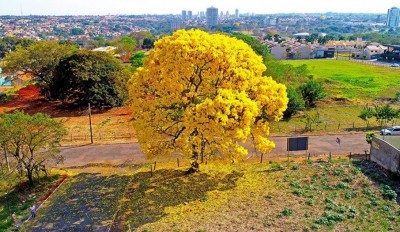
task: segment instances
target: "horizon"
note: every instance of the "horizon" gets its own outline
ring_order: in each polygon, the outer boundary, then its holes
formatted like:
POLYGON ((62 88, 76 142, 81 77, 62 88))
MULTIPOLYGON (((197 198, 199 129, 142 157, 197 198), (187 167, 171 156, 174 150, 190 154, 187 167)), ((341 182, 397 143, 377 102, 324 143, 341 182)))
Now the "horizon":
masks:
POLYGON ((239 0, 234 2, 226 0, 219 1, 213 0, 205 0, 201 2, 192 1, 180 2, 176 0, 167 0, 161 1, 165 4, 160 4, 161 0, 149 0, 145 2, 141 2, 133 0, 117 0, 118 2, 106 0, 87 0, 81 1, 75 0, 71 0, 67 2, 62 2, 54 0, 22 0, 14 1, 0 0, 0 16, 75 16, 138 15, 180 15, 183 10, 192 11, 194 16, 209 7, 213 6, 217 8, 225 14, 228 10, 230 14, 235 14, 235 9, 239 9, 239 14, 246 14, 248 13, 257 15, 270 14, 321 14, 332 13, 355 14, 386 14, 388 9, 400 6, 400 1, 396 0, 389 0, 379 4, 371 1, 354 0, 350 2, 343 0, 337 0, 335 4, 324 2, 316 2, 312 0, 297 1, 291 0, 283 0, 279 3, 268 1, 261 2, 258 0, 239 0))

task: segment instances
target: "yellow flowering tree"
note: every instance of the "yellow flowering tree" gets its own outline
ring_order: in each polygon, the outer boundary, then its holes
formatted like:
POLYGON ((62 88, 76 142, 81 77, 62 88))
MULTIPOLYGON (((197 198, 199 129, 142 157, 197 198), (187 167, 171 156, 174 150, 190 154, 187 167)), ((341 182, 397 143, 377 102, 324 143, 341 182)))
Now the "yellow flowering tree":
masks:
POLYGON ((266 137, 269 133, 269 122, 280 120, 287 107, 288 100, 285 86, 277 83, 270 77, 263 77, 262 74, 266 69, 261 57, 256 55, 252 49, 242 41, 220 34, 209 34, 200 30, 179 30, 172 35, 164 37, 155 43, 155 47, 144 61, 144 67, 138 69, 129 82, 130 97, 133 111, 134 124, 142 151, 150 157, 161 155, 170 155, 176 152, 193 158, 192 168, 196 169, 198 165, 197 161, 209 155, 220 155, 235 161, 249 152, 242 146, 246 141, 251 140, 254 147, 262 153, 270 152, 275 144, 266 137))

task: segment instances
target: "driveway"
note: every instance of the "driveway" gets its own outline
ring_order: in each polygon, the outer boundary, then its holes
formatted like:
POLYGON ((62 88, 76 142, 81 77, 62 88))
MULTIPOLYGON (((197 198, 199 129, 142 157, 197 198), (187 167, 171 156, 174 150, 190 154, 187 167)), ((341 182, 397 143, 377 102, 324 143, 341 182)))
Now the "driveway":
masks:
MULTIPOLYGON (((135 143, 129 143, 125 144, 94 145, 70 146, 61 147, 61 153, 65 158, 63 166, 67 167, 76 166, 81 166, 90 163, 102 163, 106 162, 121 163, 127 160, 131 160, 134 162, 141 163, 146 161, 146 156, 141 152, 139 144, 135 143)), ((364 132, 359 134, 331 135, 317 135, 309 136, 309 150, 307 151, 289 152, 290 154, 297 155, 305 155, 308 151, 313 155, 320 155, 332 153, 333 154, 347 154, 351 152, 354 154, 364 154, 364 150, 369 150, 370 145, 366 143, 364 132), (336 138, 340 138, 340 146, 336 142, 336 138)), ((287 137, 270 137, 276 144, 276 148, 266 157, 277 156, 284 156, 288 154, 287 149, 287 137)), ((255 155, 253 150, 249 148, 249 156, 254 157, 255 155)))

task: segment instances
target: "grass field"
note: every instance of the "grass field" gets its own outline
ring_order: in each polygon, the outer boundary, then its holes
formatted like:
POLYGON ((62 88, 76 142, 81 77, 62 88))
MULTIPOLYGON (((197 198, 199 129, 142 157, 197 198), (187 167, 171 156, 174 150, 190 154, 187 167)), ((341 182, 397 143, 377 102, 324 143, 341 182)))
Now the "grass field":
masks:
POLYGON ((346 60, 294 60, 290 61, 283 61, 296 66, 307 64, 310 74, 323 81, 326 90, 331 97, 345 98, 357 101, 358 100, 369 100, 384 96, 389 97, 394 97, 396 92, 399 92, 400 82, 400 70, 387 67, 370 65, 346 60))
POLYGON ((28 223, 27 231, 41 231, 41 228, 72 228, 86 230, 95 229, 104 230, 109 227, 113 231, 292 231, 399 231, 400 227, 399 206, 396 201, 396 197, 392 189, 398 187, 399 182, 394 182, 380 173, 371 163, 363 161, 350 161, 342 158, 334 158, 332 162, 319 160, 309 161, 272 161, 267 164, 249 163, 230 164, 212 163, 200 166, 201 172, 185 176, 186 167, 177 168, 175 163, 157 163, 157 168, 151 176, 149 165, 133 168, 129 166, 92 167, 69 171, 70 178, 50 200, 38 214, 37 220, 28 223))

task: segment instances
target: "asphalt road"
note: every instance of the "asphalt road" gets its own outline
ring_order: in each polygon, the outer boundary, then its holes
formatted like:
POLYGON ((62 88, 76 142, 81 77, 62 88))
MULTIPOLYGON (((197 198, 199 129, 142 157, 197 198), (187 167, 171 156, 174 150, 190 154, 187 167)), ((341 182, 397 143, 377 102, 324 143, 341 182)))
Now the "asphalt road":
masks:
MULTIPOLYGON (((122 163, 127 160, 139 163, 147 161, 145 155, 141 152, 139 144, 135 143, 128 143, 129 144, 90 145, 61 147, 61 153, 65 158, 64 164, 61 166, 68 167, 85 165, 91 163, 102 163, 106 162, 115 163, 122 163)), ((313 155, 320 155, 332 153, 333 155, 338 154, 348 154, 350 151, 354 154, 364 154, 364 150, 369 150, 369 144, 366 143, 364 133, 358 134, 332 135, 321 135, 309 136, 309 152, 313 155), (336 142, 336 138, 340 138, 340 146, 336 142)), ((267 156, 269 157, 284 156, 288 154, 287 149, 287 137, 270 137, 276 144, 276 148, 267 156)), ((296 152, 290 152, 290 154, 297 155, 305 155, 307 151, 300 151, 296 152)), ((249 157, 256 157, 253 150, 249 148, 249 157)))

